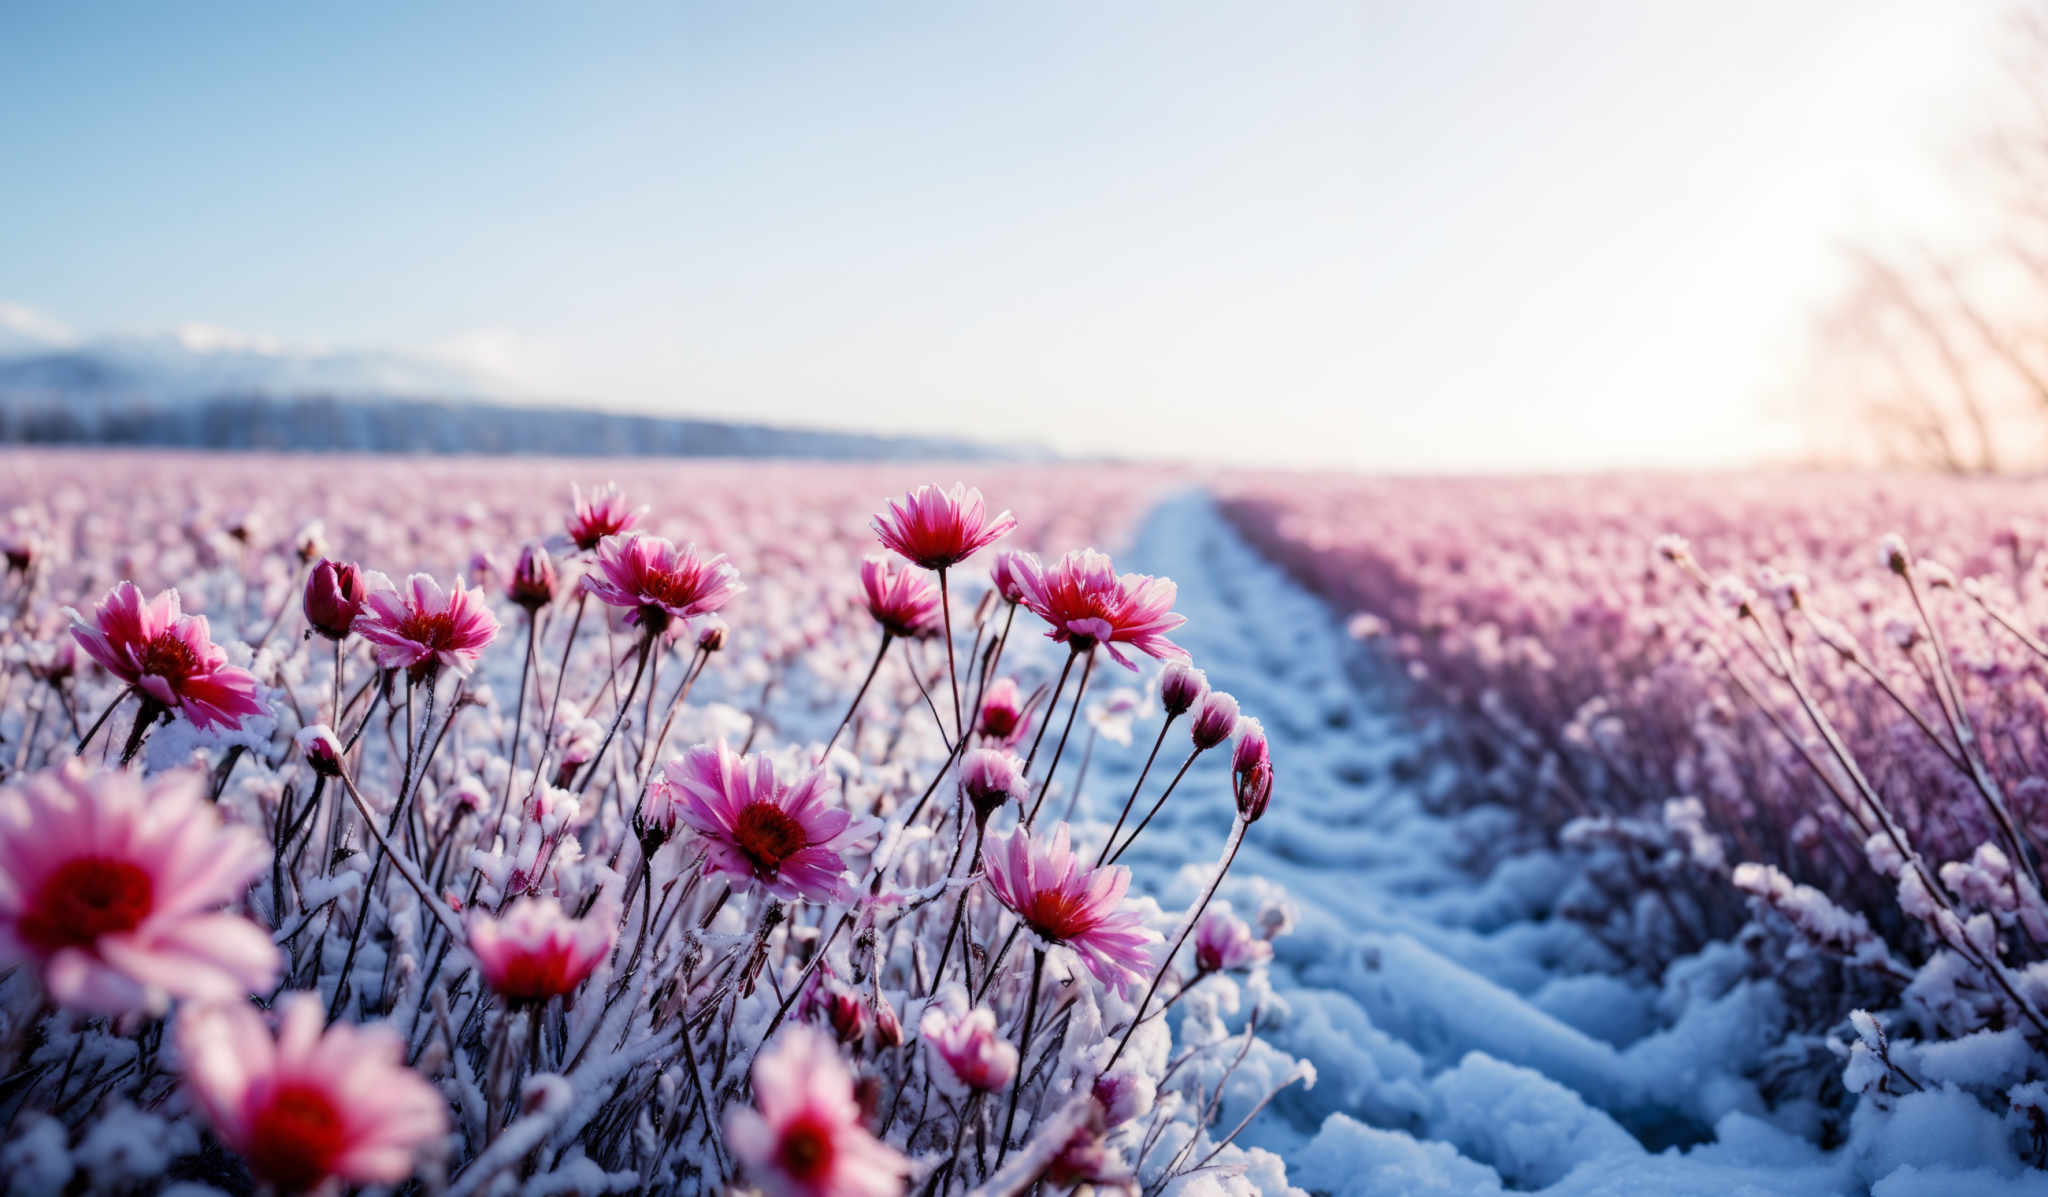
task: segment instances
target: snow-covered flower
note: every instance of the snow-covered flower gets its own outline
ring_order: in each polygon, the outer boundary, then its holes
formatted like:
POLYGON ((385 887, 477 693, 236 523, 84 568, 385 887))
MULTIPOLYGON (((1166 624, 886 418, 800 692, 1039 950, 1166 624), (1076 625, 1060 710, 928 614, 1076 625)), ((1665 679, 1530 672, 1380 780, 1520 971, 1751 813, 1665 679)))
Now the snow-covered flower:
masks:
POLYGON ((406 668, 414 678, 426 677, 446 666, 466 676, 500 629, 483 590, 458 586, 446 590, 428 574, 410 574, 402 591, 383 574, 373 571, 367 576, 368 592, 354 629, 371 644, 379 665, 387 669, 406 668))
POLYGON ((1234 697, 1226 692, 1211 690, 1200 699, 1195 708, 1190 730, 1191 741, 1198 750, 1206 751, 1223 743, 1233 735, 1239 721, 1239 707, 1234 697))
POLYGON ((844 894, 845 853, 872 839, 881 825, 875 818, 851 814, 831 801, 832 786, 823 770, 814 770, 792 784, 778 780, 773 762, 766 755, 740 756, 722 742, 698 746, 667 766, 657 785, 670 788, 661 800, 674 804, 675 819, 696 831, 706 850, 705 870, 726 875, 741 889, 757 888, 779 899, 827 900, 844 894))
POLYGON ((754 1105, 728 1107, 725 1117, 726 1140, 746 1177, 772 1197, 896 1197, 904 1191, 910 1170, 909 1161, 867 1131, 854 1093, 853 1076, 829 1039, 807 1025, 789 1025, 756 1058, 752 1069, 754 1105))
POLYGON ((1034 839, 1021 825, 1005 837, 991 837, 986 853, 987 878, 994 893, 1044 946, 1064 946, 1074 951, 1097 980, 1127 995, 1139 986, 1153 963, 1152 947, 1161 937, 1145 926, 1136 911, 1125 908, 1122 901, 1130 880, 1129 870, 1121 866, 1090 867, 1071 851, 1069 825, 1059 822, 1049 838, 1034 839))
POLYGON ((92 772, 73 760, 0 791, 0 967, 26 966, 37 973, 52 1001, 104 1016, 164 1009, 171 997, 239 998, 274 984, 279 968, 279 952, 268 933, 242 917, 219 909, 239 899, 270 858, 261 840, 247 828, 223 826, 200 773, 176 772, 146 781, 129 772, 92 772))
POLYGON ((1022 763, 1006 749, 985 747, 970 750, 962 759, 959 771, 959 786, 978 816, 984 819, 1014 797, 1021 801, 1025 786, 1022 763))
POLYGON ((692 618, 720 611, 741 588, 737 571, 722 554, 706 558, 699 555, 693 545, 679 548, 666 539, 637 533, 628 536, 608 538, 598 546, 598 572, 585 576, 583 584, 590 594, 608 605, 625 610, 627 622, 639 625, 650 635, 662 634, 692 618))
POLYGON ((603 902, 582 918, 571 918, 555 898, 527 898, 516 899, 501 917, 473 910, 467 921, 468 944, 485 982, 499 995, 512 1003, 538 1003, 573 994, 613 949, 619 931, 615 908, 603 902))
POLYGON ((447 1133, 446 1103, 435 1089, 404 1065, 404 1043, 392 1029, 338 1024, 326 1029, 323 1005, 317 994, 292 992, 278 1002, 278 1029, 274 1037, 260 1013, 243 1001, 208 1003, 181 1011, 175 1030, 185 1085, 221 1140, 243 1158, 256 1178, 284 1192, 307 1192, 328 1183, 396 1185, 412 1174, 419 1151, 447 1133))
POLYGON ((1209 690, 1206 674, 1185 661, 1169 661, 1161 671, 1158 685, 1160 701, 1169 718, 1176 718, 1193 708, 1209 690))
POLYGON ((1274 952, 1271 943, 1254 935, 1248 924, 1227 909, 1220 906, 1207 911, 1194 931, 1196 967, 1203 973, 1223 971, 1247 971, 1270 961, 1274 952))
POLYGON ((1081 653, 1101 644, 1118 663, 1135 671, 1136 665, 1116 647, 1124 644, 1158 659, 1187 659, 1188 653, 1165 636, 1185 623, 1185 618, 1171 611, 1178 592, 1172 580, 1137 574, 1117 575, 1108 556, 1090 549, 1072 551, 1048 568, 1029 558, 1017 562, 1023 604, 1051 626, 1048 637, 1081 653))
POLYGON ((899 637, 918 637, 934 631, 940 620, 940 598, 937 588, 925 577, 907 568, 893 569, 884 558, 870 556, 863 561, 860 574, 868 612, 885 631, 899 637))
POLYGON ((958 483, 948 491, 929 485, 920 486, 900 500, 888 501, 888 510, 875 516, 872 525, 882 544, 911 563, 927 569, 943 570, 961 561, 1017 528, 1017 520, 1006 510, 990 519, 979 491, 958 483))
POLYGON ((972 1091, 991 1093, 1008 1089, 1015 1076, 1019 1062, 1018 1049, 997 1034, 995 1014, 985 1006, 968 1009, 965 995, 957 985, 949 985, 943 997, 927 1006, 919 1021, 919 1031, 933 1066, 932 1074, 947 1092, 959 1098, 972 1091))
POLYGON ((263 713, 264 707, 256 696, 256 680, 247 670, 228 664, 226 651, 213 643, 205 616, 182 613, 178 591, 168 588, 145 602, 134 583, 123 581, 97 605, 90 622, 80 621, 71 628, 77 644, 102 667, 151 701, 184 714, 197 728, 239 728, 246 717, 263 713))

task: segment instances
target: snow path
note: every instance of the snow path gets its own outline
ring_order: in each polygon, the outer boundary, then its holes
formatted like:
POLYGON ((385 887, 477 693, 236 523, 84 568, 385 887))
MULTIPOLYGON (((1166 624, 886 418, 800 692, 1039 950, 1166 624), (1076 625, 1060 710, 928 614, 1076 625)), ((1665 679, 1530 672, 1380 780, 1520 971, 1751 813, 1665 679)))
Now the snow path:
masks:
MULTIPOLYGON (((1828 1154, 1774 1125, 1741 1070, 1778 1042, 1774 990, 1745 978, 1733 948, 1696 957, 1659 991, 1611 975, 1606 952, 1581 929, 1546 912, 1568 878, 1565 864, 1541 853, 1511 859, 1480 879, 1461 863, 1470 847, 1506 834, 1510 813, 1484 809, 1446 818, 1426 810, 1425 797, 1451 767, 1400 709, 1394 687, 1376 687, 1335 615, 1243 541, 1202 494, 1163 502, 1119 557, 1119 567, 1174 577, 1188 625, 1177 636, 1216 687, 1231 692, 1268 730, 1277 777, 1271 810, 1253 829, 1221 894, 1249 917, 1276 881, 1299 907, 1300 926, 1277 942, 1266 1041, 1318 1069, 1314 1089, 1290 1088, 1240 1141, 1281 1154, 1295 1187, 1337 1194, 1469 1193, 1829 1193, 1930 1191, 1943 1183, 1939 1172, 1880 1167, 1853 1148, 1828 1154)), ((1139 891, 1179 907, 1195 897, 1232 825, 1225 750, 1203 758, 1129 856, 1139 891)), ((1129 792, 1157 719, 1138 722, 1136 747, 1100 753, 1078 800, 1077 840, 1096 844, 1129 792)), ((1230 1090, 1217 1122, 1227 1129, 1282 1070, 1230 1090)), ((1137 807, 1145 809, 1187 749, 1176 728, 1137 807)), ((1109 665, 1092 694, 1129 682, 1109 665)))

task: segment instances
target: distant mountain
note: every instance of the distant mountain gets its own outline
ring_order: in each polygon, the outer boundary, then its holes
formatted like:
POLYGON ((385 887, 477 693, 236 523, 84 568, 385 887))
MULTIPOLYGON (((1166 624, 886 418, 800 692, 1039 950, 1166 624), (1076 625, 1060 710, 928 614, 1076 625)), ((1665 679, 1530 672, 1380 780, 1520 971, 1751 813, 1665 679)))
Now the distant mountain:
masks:
POLYGON ((0 442, 93 444, 320 451, 572 454, 635 456, 750 456, 849 459, 924 457, 1042 457, 1046 453, 943 438, 903 437, 610 412, 565 406, 506 402, 503 382, 449 365, 390 354, 338 351, 298 352, 194 325, 166 337, 112 339, 76 345, 38 343, 17 335, 0 344, 0 442))

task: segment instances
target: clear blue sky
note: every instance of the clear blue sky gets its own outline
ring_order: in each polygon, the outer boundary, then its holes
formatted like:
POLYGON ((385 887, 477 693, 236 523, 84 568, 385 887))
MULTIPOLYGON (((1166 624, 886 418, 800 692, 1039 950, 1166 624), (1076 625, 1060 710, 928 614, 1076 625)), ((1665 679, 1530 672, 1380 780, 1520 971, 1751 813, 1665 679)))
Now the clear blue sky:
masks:
POLYGON ((1430 469, 1734 460, 1784 443, 1769 415, 1811 299, 1827 284, 1830 239, 1861 224, 1936 212, 1925 165, 1984 50, 1981 10, 1926 1, 1415 3, 344 6, 11 3, 0 9, 0 300, 85 336, 201 323, 295 344, 402 349, 487 365, 528 393, 644 409, 1033 439, 1074 450, 1430 469))

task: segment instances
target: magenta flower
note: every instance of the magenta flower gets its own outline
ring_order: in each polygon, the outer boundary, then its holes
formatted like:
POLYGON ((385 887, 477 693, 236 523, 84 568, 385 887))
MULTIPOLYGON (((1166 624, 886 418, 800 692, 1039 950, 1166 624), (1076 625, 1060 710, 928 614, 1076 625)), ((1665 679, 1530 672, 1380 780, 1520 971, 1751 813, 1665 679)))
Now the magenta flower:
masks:
POLYGON ((95 609, 92 621, 73 624, 72 637, 96 662, 151 701, 184 714, 196 727, 239 728, 246 717, 264 713, 265 708, 256 696, 256 681, 248 671, 228 664, 225 651, 213 643, 205 616, 182 614, 178 592, 169 588, 146 602, 132 582, 123 581, 95 609))
POLYGON ((1220 907, 1206 913, 1194 931, 1196 967, 1203 973, 1223 971, 1247 971, 1271 960, 1274 950, 1270 943, 1255 936, 1247 924, 1228 910, 1220 907))
POLYGON ((1051 625, 1050 638, 1083 652, 1101 643, 1118 663, 1135 670, 1135 664, 1116 649, 1124 643, 1156 659, 1185 660, 1189 655, 1165 636, 1186 622, 1171 610, 1178 591, 1171 580, 1136 574, 1116 575, 1108 557, 1093 550, 1075 550, 1048 569, 1028 557, 1017 562, 1024 605, 1051 625))
POLYGON ((302 606, 309 625, 318 633, 331 640, 345 640, 361 610, 365 596, 363 579, 357 565, 323 559, 311 570, 303 593, 302 606))
POLYGON ((584 587, 602 602, 627 611, 627 622, 640 625, 651 635, 663 634, 682 621, 719 611, 741 588, 736 569, 721 555, 703 559, 691 545, 680 549, 666 539, 640 534, 604 540, 598 550, 599 573, 584 576, 584 587))
POLYGON ((1235 732, 1240 719, 1238 704, 1232 695, 1218 690, 1210 690, 1196 703, 1190 730, 1191 741, 1198 750, 1206 751, 1223 743, 1235 732))
POLYGON ((616 485, 607 483, 594 490, 587 499, 578 487, 572 487, 574 510, 566 522, 566 529, 572 541, 579 550, 588 551, 596 547, 607 538, 629 531, 647 511, 647 507, 631 508, 616 485))
POLYGON ((877 556, 864 559, 860 571, 867 609, 876 622, 892 636, 917 637, 935 632, 940 618, 940 598, 937 588, 925 578, 909 569, 891 569, 887 561, 877 556))
POLYGON ((1208 683, 1204 673, 1187 662, 1175 661, 1167 664, 1159 674, 1159 692, 1162 706, 1170 718, 1178 717, 1194 707, 1208 692, 1208 683))
POLYGON ((991 684, 983 698, 976 728, 977 733, 993 746, 1014 747, 1028 732, 1032 722, 1022 693, 1014 679, 1004 677, 991 684))
POLYGON ((1006 550, 996 554, 990 570, 990 579, 993 587, 1004 601, 1013 604, 1021 602, 1024 592, 1019 578, 1020 562, 1028 560, 1035 563, 1036 559, 1026 552, 1006 550))
POLYGON ((558 584, 557 568, 543 545, 531 542, 523 547, 507 583, 506 597, 516 605, 530 612, 545 606, 553 600, 558 584))
POLYGON ((0 967, 24 966, 37 972, 52 1001, 105 1016, 164 1009, 171 997, 240 999, 275 984, 280 955, 268 932, 240 916, 222 912, 270 862, 262 840, 247 828, 223 826, 201 775, 180 771, 146 781, 128 772, 90 773, 74 760, 0 792, 0 967))
POLYGON ((375 658, 384 669, 406 667, 415 678, 429 676, 445 665, 466 676, 500 627, 481 590, 458 587, 446 591, 428 574, 411 574, 402 592, 382 573, 368 574, 369 591, 355 630, 373 645, 375 658))
POLYGON ((980 818, 984 819, 1013 798, 1022 802, 1026 787, 1022 764, 1014 754, 1003 748, 983 747, 970 750, 961 760, 959 771, 959 786, 980 818))
POLYGON ((657 810, 669 805, 675 819, 697 831, 707 849, 706 871, 726 874, 742 886, 752 885, 777 898, 821 901, 841 897, 846 892, 841 877, 847 866, 842 854, 870 840, 879 829, 880 821, 830 805, 831 787, 823 771, 814 771, 790 786, 778 781, 772 760, 760 755, 741 757, 722 742, 697 747, 667 766, 649 801, 657 810))
POLYGON ((208 1004, 182 1011, 175 1030, 185 1085, 221 1140, 243 1158, 257 1179, 283 1192, 305 1192, 329 1183, 394 1185, 411 1176, 419 1150, 447 1133, 446 1103, 435 1089, 404 1065, 404 1043, 390 1028, 338 1024, 324 1030, 323 1002, 312 993, 291 993, 278 1002, 278 1030, 274 1036, 257 1010, 241 1001, 208 1004))
POLYGON ((997 1034, 994 1012, 983 1006, 967 1010, 964 996, 956 985, 948 988, 946 1000, 928 1005, 919 1021, 920 1034, 933 1064, 932 1074, 947 1093, 957 1098, 973 1091, 992 1093, 1007 1089, 1015 1076, 1019 1061, 1018 1049, 997 1034))
POLYGON ((889 501, 887 512, 875 516, 872 525, 883 545, 917 566, 941 571, 961 561, 1014 530, 1018 523, 1007 509, 991 519, 986 514, 981 492, 957 482, 950 491, 942 491, 935 486, 920 486, 899 501, 889 501))
POLYGON ((1128 996, 1142 983, 1153 962, 1152 946, 1161 936, 1143 925, 1137 912, 1121 907, 1131 877, 1128 869, 1121 866, 1088 867, 1069 848, 1069 828, 1063 821, 1055 826, 1051 840, 1035 842, 1021 825, 1006 837, 991 837, 986 855, 987 878, 995 894, 1045 946, 1061 945, 1074 950, 1097 980, 1128 996))
POLYGON ((584 918, 571 918, 556 899, 518 898, 500 918, 473 909, 467 921, 468 944, 485 982, 502 997, 515 1004, 539 1003, 573 994, 613 949, 618 931, 616 909, 602 902, 584 918))
POLYGON ((908 1160, 869 1133, 853 1090, 853 1076, 828 1038, 807 1025, 792 1025, 756 1057, 753 1067, 754 1107, 732 1106, 725 1115, 726 1140, 749 1180, 772 1197, 896 1197, 904 1191, 910 1169, 908 1160))

